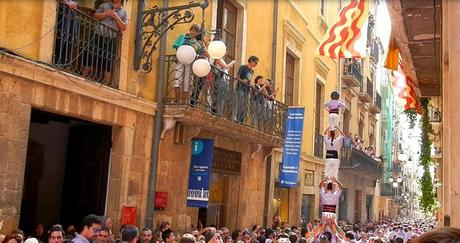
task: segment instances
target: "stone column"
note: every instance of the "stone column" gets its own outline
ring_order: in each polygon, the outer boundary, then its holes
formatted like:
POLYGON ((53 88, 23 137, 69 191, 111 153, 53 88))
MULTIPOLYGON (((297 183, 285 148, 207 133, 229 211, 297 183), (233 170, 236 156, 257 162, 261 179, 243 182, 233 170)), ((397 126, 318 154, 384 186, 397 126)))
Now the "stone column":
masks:
POLYGON ((5 87, 0 82, 0 174, 0 226, 3 221, 3 226, 0 230, 2 232, 10 232, 18 227, 21 204, 25 168, 26 162, 30 121, 31 105, 15 101, 7 93, 3 93, 5 87))
POLYGON ((450 220, 442 221, 441 225, 456 227, 460 227, 460 210, 454 208, 459 205, 460 199, 460 180, 456 178, 460 170, 460 164, 458 160, 458 149, 460 145, 460 131, 458 127, 460 123, 460 112, 458 112, 458 99, 460 96, 460 83, 458 79, 460 72, 460 57, 458 54, 460 51, 460 32, 456 29, 460 22, 460 2, 456 1, 445 1, 442 5, 442 64, 442 102, 443 106, 442 110, 443 124, 442 137, 443 151, 443 166, 442 166, 444 178, 442 182, 443 191, 442 214, 446 219, 450 218, 450 220), (450 225, 447 225, 447 221, 450 221, 450 225))

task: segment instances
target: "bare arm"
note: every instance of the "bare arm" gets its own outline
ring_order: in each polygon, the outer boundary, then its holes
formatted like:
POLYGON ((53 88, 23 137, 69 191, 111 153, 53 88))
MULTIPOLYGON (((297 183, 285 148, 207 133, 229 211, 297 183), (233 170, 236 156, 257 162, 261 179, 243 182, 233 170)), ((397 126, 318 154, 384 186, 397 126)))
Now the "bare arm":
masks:
POLYGON ((340 190, 343 190, 343 186, 340 181, 339 181, 335 178, 332 179, 338 184, 336 185, 338 185, 340 190))
POLYGON ((330 130, 329 126, 325 131, 324 134, 326 136, 330 130))
POLYGON ((77 9, 78 7, 78 5, 74 2, 70 0, 61 0, 61 2, 65 4, 71 9, 77 9))

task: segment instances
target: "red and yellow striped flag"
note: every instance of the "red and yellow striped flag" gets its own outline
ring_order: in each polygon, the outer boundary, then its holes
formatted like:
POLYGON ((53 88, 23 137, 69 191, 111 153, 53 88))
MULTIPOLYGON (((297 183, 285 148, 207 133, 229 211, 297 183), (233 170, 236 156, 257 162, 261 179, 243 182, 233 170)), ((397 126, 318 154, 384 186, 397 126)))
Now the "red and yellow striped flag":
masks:
POLYGON ((316 54, 333 58, 360 58, 366 56, 367 27, 368 9, 368 0, 352 0, 349 4, 342 8, 335 22, 327 31, 324 37, 316 51, 316 54))
POLYGON ((414 109, 420 114, 422 113, 420 105, 417 96, 415 92, 415 88, 410 78, 405 75, 403 70, 400 65, 398 71, 391 71, 392 79, 391 84, 397 96, 404 104, 404 110, 414 109))

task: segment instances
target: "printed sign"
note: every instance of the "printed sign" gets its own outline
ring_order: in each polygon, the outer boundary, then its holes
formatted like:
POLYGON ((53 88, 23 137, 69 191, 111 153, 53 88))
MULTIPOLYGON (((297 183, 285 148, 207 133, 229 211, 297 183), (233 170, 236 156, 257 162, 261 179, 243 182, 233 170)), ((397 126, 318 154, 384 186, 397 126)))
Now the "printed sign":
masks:
POLYGON ((286 122, 285 126, 284 143, 283 150, 282 161, 279 178, 280 178, 280 187, 289 188, 297 186, 297 182, 298 178, 300 157, 301 155, 302 137, 304 118, 304 107, 290 107, 288 110, 286 122))
POLYGON ((211 176, 211 172, 213 156, 213 140, 207 139, 193 139, 191 151, 192 151, 189 179, 189 183, 187 197, 187 207, 195 207, 206 208, 208 207, 209 193, 209 185, 211 176))

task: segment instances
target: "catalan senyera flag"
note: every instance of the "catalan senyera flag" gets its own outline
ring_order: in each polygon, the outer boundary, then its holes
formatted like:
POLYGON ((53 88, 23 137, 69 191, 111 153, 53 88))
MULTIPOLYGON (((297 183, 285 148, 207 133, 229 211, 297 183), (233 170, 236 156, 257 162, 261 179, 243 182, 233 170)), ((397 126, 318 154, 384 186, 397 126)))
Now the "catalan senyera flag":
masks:
POLYGON ((367 28, 368 10, 368 0, 351 0, 349 4, 342 8, 334 24, 330 26, 316 51, 316 54, 333 58, 361 58, 366 56, 367 28))
POLYGON ((422 112, 417 96, 415 92, 415 88, 411 79, 405 75, 403 70, 400 65, 397 71, 391 71, 392 81, 391 79, 391 84, 397 96, 404 104, 404 110, 415 109, 420 115, 422 112))

